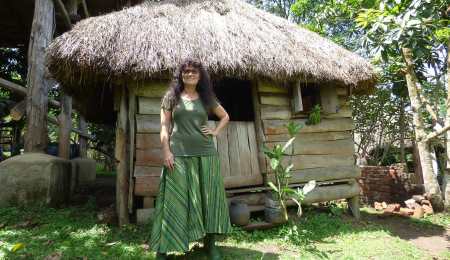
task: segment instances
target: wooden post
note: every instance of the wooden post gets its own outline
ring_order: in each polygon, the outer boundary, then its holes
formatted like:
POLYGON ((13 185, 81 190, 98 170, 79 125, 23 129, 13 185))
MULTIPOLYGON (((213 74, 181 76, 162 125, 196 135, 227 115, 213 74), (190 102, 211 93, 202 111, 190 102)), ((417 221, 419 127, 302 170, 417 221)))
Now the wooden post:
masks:
MULTIPOLYGON (((82 158, 87 158, 87 140, 84 136, 80 135, 79 134, 79 138, 80 156, 82 158)), ((84 117, 85 116, 79 115, 79 129, 81 133, 87 134, 87 125, 84 117)))
POLYGON ((61 107, 61 111, 59 117, 60 126, 59 127, 59 137, 58 152, 58 156, 65 159, 70 159, 70 135, 72 127, 72 119, 71 115, 72 111, 72 98, 64 93, 61 93, 61 102, 60 100, 61 107))
POLYGON ((119 108, 117 120, 116 135, 116 144, 115 151, 116 161, 118 161, 117 168, 116 191, 116 209, 118 217, 119 226, 129 223, 128 206, 128 193, 129 183, 128 185, 129 170, 128 166, 129 156, 127 152, 128 140, 128 105, 127 90, 125 86, 121 86, 120 96, 117 98, 119 103, 119 108))
POLYGON ((129 131, 129 136, 130 140, 129 145, 129 176, 128 205, 129 213, 132 213, 133 209, 134 187, 134 181, 133 177, 134 171, 135 144, 135 126, 136 102, 135 87, 131 86, 129 89, 129 111, 128 115, 129 125, 130 130, 129 131))
POLYGON ((255 117, 254 120, 255 124, 256 138, 258 149, 258 161, 260 166, 260 170, 263 174, 263 183, 267 185, 267 172, 266 161, 265 156, 262 150, 263 145, 265 140, 265 136, 263 131, 263 127, 262 123, 260 101, 258 91, 258 82, 256 79, 252 81, 252 97, 254 113, 255 117))
POLYGON ((54 25, 54 6, 52 0, 36 0, 34 4, 35 8, 31 32, 28 54, 28 72, 27 81, 28 85, 27 94, 27 119, 26 124, 27 130, 25 134, 25 152, 44 152, 47 147, 47 141, 48 137, 47 132, 48 93, 51 83, 46 74, 45 63, 45 51, 53 37, 54 25))

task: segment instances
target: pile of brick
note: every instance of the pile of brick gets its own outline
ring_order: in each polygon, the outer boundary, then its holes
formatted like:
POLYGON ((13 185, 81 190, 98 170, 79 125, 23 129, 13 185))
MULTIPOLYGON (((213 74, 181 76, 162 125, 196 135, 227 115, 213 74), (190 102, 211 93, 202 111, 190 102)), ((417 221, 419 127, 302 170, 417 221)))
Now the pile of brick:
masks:
POLYGON ((374 206, 377 211, 382 211, 384 215, 398 215, 407 217, 420 218, 434 213, 433 208, 427 195, 428 194, 422 195, 413 195, 411 199, 404 201, 405 206, 403 207, 398 203, 388 204, 385 202, 375 202, 374 206))

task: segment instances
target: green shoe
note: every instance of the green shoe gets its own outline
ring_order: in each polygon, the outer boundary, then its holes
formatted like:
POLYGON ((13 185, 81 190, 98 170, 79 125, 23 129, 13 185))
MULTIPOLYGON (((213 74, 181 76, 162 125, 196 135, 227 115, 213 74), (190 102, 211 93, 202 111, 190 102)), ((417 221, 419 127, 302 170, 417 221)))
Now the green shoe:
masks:
POLYGON ((157 252, 156 256, 156 260, 164 260, 168 259, 167 256, 167 254, 163 253, 157 252))
POLYGON ((209 257, 208 259, 211 260, 220 260, 223 258, 219 249, 215 244, 215 235, 213 234, 207 234, 204 239, 204 248, 205 248, 207 252, 209 257))

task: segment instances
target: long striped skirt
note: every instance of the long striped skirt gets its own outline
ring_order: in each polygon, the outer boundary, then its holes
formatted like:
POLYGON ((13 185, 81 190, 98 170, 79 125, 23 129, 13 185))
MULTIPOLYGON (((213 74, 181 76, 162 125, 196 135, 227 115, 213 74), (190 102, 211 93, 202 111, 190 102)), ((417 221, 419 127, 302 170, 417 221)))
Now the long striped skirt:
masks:
POLYGON ((206 156, 175 157, 175 163, 174 170, 170 171, 165 167, 163 167, 158 196, 156 200, 155 216, 153 220, 150 243, 153 250, 161 253, 172 252, 185 252, 189 251, 189 242, 198 240, 206 235, 206 233, 223 234, 231 232, 231 227, 227 202, 222 177, 220 173, 220 163, 217 155, 206 156))

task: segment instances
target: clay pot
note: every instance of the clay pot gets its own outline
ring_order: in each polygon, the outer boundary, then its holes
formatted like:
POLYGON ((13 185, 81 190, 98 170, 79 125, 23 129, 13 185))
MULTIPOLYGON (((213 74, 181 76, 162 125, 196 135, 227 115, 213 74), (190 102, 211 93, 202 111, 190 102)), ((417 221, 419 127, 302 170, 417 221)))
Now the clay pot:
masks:
POLYGON ((280 204, 277 200, 272 199, 272 196, 268 195, 265 199, 265 207, 264 209, 265 221, 270 223, 279 224, 286 222, 284 218, 283 210, 280 204))
POLYGON ((250 211, 248 205, 244 202, 238 200, 235 200, 231 201, 229 210, 230 212, 230 220, 232 224, 239 226, 244 226, 249 224, 250 218, 250 211))

